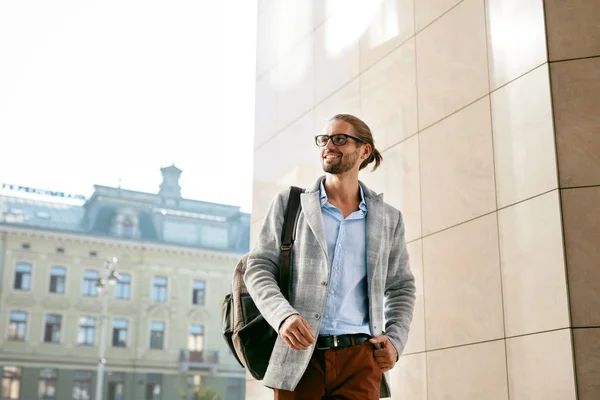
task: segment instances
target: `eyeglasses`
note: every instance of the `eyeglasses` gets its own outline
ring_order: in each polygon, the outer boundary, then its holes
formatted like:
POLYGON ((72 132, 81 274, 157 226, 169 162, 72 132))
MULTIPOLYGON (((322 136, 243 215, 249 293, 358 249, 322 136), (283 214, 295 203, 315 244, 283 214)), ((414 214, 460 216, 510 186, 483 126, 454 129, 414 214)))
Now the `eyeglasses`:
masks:
POLYGON ((359 143, 364 143, 364 141, 356 137, 350 135, 344 134, 335 134, 330 136, 328 135, 319 135, 315 136, 315 142, 318 147, 325 147, 328 143, 330 139, 335 146, 342 146, 347 143, 348 138, 352 139, 359 143))

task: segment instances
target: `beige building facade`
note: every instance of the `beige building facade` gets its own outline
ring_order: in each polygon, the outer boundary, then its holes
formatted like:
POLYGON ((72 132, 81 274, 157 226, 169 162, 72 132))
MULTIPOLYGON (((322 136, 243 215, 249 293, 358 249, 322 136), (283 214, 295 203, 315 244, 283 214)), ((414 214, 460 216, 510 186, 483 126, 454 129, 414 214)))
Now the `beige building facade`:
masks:
POLYGON ((233 269, 246 247, 247 214, 240 213, 238 207, 193 201, 171 196, 125 191, 120 188, 96 187, 95 194, 81 207, 31 197, 25 198, 0 195, 0 353, 0 365, 3 372, 1 399, 77 399, 84 400, 95 399, 98 360, 105 358, 103 400, 164 400, 187 399, 201 387, 216 392, 222 400, 240 400, 244 398, 244 371, 230 351, 221 334, 221 303, 230 289, 233 269), (104 276, 105 261, 117 258, 116 269, 118 281, 98 287, 104 276), (105 353, 99 346, 105 330, 105 353))
MULTIPOLYGON (((336 113, 354 113, 370 125, 384 160, 381 170, 361 172, 361 179, 403 212, 412 268, 417 281, 417 301, 409 341, 392 375, 393 399, 594 400, 600 398, 600 252, 600 31, 600 3, 595 1, 491 0, 258 1, 258 27, 254 185, 251 236, 252 246, 272 196, 291 185, 308 185, 322 173, 313 138, 336 113)), ((248 377, 246 399, 271 399, 271 391, 248 377)))

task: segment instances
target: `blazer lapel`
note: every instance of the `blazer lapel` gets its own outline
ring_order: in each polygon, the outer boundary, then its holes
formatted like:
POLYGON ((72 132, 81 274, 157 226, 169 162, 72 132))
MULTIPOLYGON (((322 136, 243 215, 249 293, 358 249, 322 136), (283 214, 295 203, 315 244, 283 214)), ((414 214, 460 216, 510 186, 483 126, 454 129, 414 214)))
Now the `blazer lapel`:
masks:
POLYGON ((308 224, 325 255, 327 258, 327 250, 326 239, 322 216, 319 191, 311 192, 301 194, 301 203, 304 217, 305 217, 308 224))
POLYGON ((366 196, 367 210, 367 219, 366 223, 367 237, 367 263, 368 285, 369 291, 370 291, 373 278, 378 261, 383 234, 383 224, 384 210, 382 196, 380 195, 366 196))

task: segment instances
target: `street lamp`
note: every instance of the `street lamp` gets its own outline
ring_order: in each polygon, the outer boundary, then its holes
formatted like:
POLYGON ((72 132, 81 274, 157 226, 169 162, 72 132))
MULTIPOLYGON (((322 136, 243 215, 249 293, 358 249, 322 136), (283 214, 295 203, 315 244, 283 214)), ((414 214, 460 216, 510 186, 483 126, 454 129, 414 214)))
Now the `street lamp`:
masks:
POLYGON ((100 296, 102 296, 102 314, 99 323, 100 334, 99 345, 99 351, 97 369, 96 393, 95 400, 102 400, 103 390, 104 370, 106 362, 105 354, 106 348, 106 327, 104 326, 104 322, 107 318, 108 309, 108 293, 110 288, 116 285, 119 276, 116 270, 117 258, 115 256, 110 260, 105 261, 103 275, 97 285, 97 290, 100 296))

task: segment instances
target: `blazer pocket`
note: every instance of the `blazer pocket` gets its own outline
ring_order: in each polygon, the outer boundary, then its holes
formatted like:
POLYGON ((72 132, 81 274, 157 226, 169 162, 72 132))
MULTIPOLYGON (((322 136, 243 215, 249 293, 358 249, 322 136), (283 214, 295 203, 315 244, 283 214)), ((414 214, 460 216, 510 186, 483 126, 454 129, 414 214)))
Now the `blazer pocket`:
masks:
POLYGON ((282 365, 286 362, 290 349, 286 342, 280 337, 278 337, 272 352, 269 362, 270 365, 282 365))

